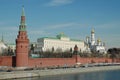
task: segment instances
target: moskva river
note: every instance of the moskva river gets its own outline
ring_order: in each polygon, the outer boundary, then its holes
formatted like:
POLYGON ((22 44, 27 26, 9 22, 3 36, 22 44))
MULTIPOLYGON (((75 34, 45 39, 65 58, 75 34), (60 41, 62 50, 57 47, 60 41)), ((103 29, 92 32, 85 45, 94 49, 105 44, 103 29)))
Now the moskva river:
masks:
POLYGON ((106 71, 96 72, 80 73, 74 74, 60 75, 52 76, 38 77, 30 78, 14 79, 9 79, 12 80, 120 80, 120 70, 114 70, 110 71, 106 71))

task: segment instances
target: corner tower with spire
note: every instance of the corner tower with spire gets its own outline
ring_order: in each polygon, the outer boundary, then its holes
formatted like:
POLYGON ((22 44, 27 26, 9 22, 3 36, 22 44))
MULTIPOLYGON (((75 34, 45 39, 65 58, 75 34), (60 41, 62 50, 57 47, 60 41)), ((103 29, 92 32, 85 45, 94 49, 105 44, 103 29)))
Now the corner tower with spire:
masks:
POLYGON ((29 40, 27 36, 26 26, 25 22, 25 18, 24 7, 22 7, 22 11, 21 20, 19 27, 19 29, 16 41, 16 67, 27 67, 28 65, 28 60, 29 46, 29 40))

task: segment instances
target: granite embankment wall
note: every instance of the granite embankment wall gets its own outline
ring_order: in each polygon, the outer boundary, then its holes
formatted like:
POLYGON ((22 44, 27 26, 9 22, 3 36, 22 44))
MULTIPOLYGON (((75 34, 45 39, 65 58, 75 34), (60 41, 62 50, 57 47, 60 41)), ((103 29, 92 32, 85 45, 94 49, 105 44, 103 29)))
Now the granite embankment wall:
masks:
POLYGON ((41 70, 37 70, 23 71, 19 71, 5 72, 0 72, 0 80, 6 79, 4 80, 11 79, 12 80, 12 77, 14 79, 19 78, 32 77, 39 76, 37 77, 46 76, 60 75, 63 74, 61 75, 66 74, 72 74, 77 73, 92 72, 101 71, 116 70, 120 70, 120 66, 119 65, 117 66, 104 66, 94 67, 80 68, 71 68, 57 69, 51 69, 41 70))
MULTIPOLYGON (((68 66, 75 65, 77 63, 83 63, 81 64, 88 63, 98 63, 105 62, 109 63, 114 62, 120 62, 120 59, 113 59, 115 60, 108 58, 84 58, 74 55, 76 56, 74 56, 71 58, 27 58, 29 59, 27 64, 26 62, 26 66, 29 67, 46 67, 53 66, 51 67, 56 66, 68 66)), ((16 62, 16 61, 15 57, 11 56, 1 56, 0 59, 0 66, 15 66, 16 62)))

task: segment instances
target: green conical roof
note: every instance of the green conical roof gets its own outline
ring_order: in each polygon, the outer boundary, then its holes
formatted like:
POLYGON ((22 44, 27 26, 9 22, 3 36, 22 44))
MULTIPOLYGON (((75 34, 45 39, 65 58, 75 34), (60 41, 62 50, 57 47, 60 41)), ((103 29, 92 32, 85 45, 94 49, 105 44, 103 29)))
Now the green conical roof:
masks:
POLYGON ((22 8, 21 20, 19 28, 19 31, 26 31, 26 30, 25 17, 24 6, 22 8))
POLYGON ((24 7, 23 5, 22 10, 22 15, 20 16, 25 16, 24 7))

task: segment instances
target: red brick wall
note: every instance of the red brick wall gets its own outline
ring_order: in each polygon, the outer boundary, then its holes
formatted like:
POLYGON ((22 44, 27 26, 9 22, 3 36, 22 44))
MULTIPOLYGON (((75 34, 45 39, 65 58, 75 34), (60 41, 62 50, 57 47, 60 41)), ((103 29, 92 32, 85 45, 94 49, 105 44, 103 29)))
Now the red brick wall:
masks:
POLYGON ((108 63, 112 62, 112 59, 106 58, 81 58, 81 56, 78 60, 79 62, 84 64, 85 63, 99 63, 106 62, 110 62, 108 63))
POLYGON ((0 66, 12 66, 12 56, 0 56, 0 66))
POLYGON ((71 65, 75 65, 77 63, 83 63, 81 64, 90 63, 95 63, 108 62, 112 62, 112 59, 106 58, 82 58, 77 56, 77 61, 75 56, 74 55, 72 58, 29 58, 29 65, 28 63, 29 67, 36 67, 34 66, 38 67, 42 67, 55 66, 59 65, 60 66, 64 66, 65 64, 69 66, 71 65))
POLYGON ((35 66, 39 67, 43 67, 54 66, 59 66, 57 65, 61 66, 68 65, 68 66, 73 65, 76 63, 74 58, 29 58, 29 67, 35 67, 35 66))
MULTIPOLYGON (((32 67, 36 67, 34 66, 39 67, 44 67, 55 66, 59 66, 57 65, 62 66, 69 65, 67 66, 74 65, 77 63, 83 63, 81 64, 88 63, 92 63, 92 62, 96 63, 105 62, 109 62, 109 63, 113 61, 112 59, 106 58, 82 58, 78 56, 77 55, 77 59, 76 61, 76 56, 71 57, 73 58, 29 58, 28 60, 28 64, 26 63, 27 64, 23 66, 32 67)), ((0 59, 0 66, 12 66, 13 63, 15 63, 15 59, 12 58, 12 56, 1 56, 0 59)), ((120 59, 114 59, 114 62, 120 62, 120 59)))

